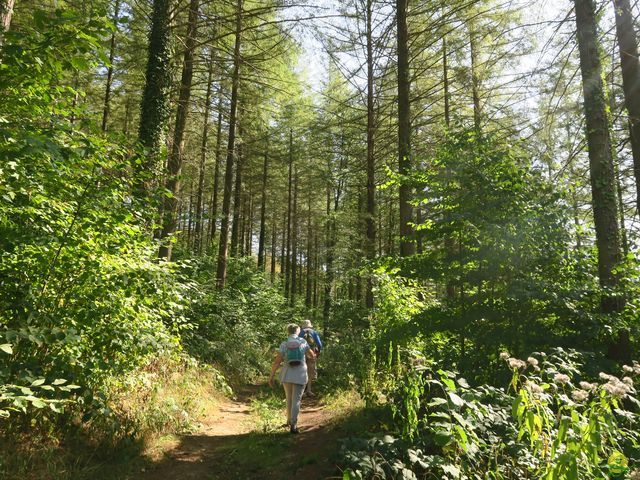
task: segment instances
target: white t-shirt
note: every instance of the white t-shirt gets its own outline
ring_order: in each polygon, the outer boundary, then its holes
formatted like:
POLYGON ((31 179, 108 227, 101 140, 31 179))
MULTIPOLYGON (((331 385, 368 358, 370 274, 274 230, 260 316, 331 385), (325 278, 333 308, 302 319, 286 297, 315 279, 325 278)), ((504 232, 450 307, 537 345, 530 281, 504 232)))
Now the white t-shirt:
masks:
POLYGON ((289 365, 286 361, 286 355, 287 343, 290 341, 297 341, 300 343, 301 347, 305 353, 311 348, 305 340, 295 335, 290 335, 287 340, 280 344, 279 351, 283 358, 283 365, 279 377, 281 383, 291 383, 304 385, 308 382, 308 378, 306 360, 306 355, 303 355, 303 359, 300 365, 294 366, 289 365))

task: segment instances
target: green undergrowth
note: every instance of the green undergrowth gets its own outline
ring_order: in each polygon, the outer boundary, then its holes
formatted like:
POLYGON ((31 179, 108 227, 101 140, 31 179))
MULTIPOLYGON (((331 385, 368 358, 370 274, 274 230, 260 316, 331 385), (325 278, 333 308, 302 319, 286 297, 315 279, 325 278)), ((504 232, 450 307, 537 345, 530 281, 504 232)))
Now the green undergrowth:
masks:
POLYGON ((138 471, 143 457, 152 458, 175 435, 191 433, 198 429, 200 420, 215 410, 220 399, 231 392, 223 377, 212 367, 198 364, 190 359, 175 360, 159 359, 136 371, 110 387, 105 408, 100 414, 88 419, 73 411, 69 411, 48 423, 12 425, 10 430, 4 431, 0 441, 0 478, 7 479, 69 480, 100 479, 106 480, 128 478, 132 470, 138 471))
POLYGON ((640 374, 640 365, 636 363, 611 372, 590 373, 585 367, 589 356, 556 348, 552 353, 534 352, 525 360, 512 357, 504 351, 500 357, 507 364, 503 368, 511 374, 511 381, 505 386, 480 385, 472 386, 461 376, 425 362, 417 362, 400 372, 392 388, 386 391, 387 406, 394 419, 386 434, 349 438, 342 443, 341 458, 345 479, 416 479, 435 478, 454 480, 483 479, 507 480, 525 478, 552 480, 578 480, 633 479, 640 475, 640 438, 638 434, 638 409, 640 405, 634 384, 640 374))

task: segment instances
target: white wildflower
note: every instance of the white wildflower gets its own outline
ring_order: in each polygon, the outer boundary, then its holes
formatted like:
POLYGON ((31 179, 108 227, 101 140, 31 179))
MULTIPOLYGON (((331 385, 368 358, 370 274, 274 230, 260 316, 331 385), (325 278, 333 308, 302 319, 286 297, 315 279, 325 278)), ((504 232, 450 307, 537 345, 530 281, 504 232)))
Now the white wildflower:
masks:
POLYGON ((615 378, 610 375, 603 372, 600 372, 599 374, 599 378, 602 380, 607 381, 611 379, 611 378, 615 378))
POLYGON ((618 397, 623 397, 627 395, 631 391, 633 387, 629 385, 625 382, 613 376, 610 376, 607 383, 603 384, 603 389, 608 393, 613 396, 618 397))
POLYGON ((629 475, 629 480, 640 480, 640 470, 633 470, 629 475))
POLYGON ((632 373, 634 372, 634 368, 633 366, 625 365, 623 367, 623 371, 626 373, 632 373))
POLYGON ((584 401, 588 399, 589 394, 586 390, 577 389, 572 392, 572 396, 573 400, 579 403, 584 401))
POLYGON ((508 364, 511 369, 522 369, 526 368, 527 363, 522 360, 514 358, 509 358, 508 360, 508 364))
POLYGON ((541 394, 545 392, 544 391, 542 387, 536 383, 529 380, 528 380, 525 385, 531 393, 537 394, 541 394))
POLYGON ((528 357, 527 359, 527 363, 533 367, 537 367, 539 362, 538 361, 536 358, 532 357, 528 357))
POLYGON ((629 387, 633 387, 634 386, 633 379, 629 377, 624 377, 621 381, 629 387))
POLYGON ((505 361, 509 360, 510 356, 508 352, 504 351, 502 352, 501 352, 499 357, 500 359, 505 361))
POLYGON ((581 389, 582 389, 589 392, 596 390, 598 385, 593 383, 590 383, 585 381, 581 381, 579 384, 581 389))
POLYGON ((568 375, 560 373, 556 373, 553 379, 554 383, 562 385, 569 383, 570 379, 568 375))

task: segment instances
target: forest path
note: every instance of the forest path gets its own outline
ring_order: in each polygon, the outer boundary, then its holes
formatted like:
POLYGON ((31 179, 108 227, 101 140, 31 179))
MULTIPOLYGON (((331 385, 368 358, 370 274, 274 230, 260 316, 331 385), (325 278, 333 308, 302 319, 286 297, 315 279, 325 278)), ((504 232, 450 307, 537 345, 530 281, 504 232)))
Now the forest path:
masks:
MULTIPOLYGON (((321 399, 304 397, 299 422, 300 433, 296 435, 290 434, 286 428, 266 429, 251 404, 254 400, 264 397, 263 392, 268 388, 263 385, 250 385, 241 390, 235 400, 223 400, 216 412, 202 420, 202 426, 196 433, 180 436, 160 460, 150 465, 135 478, 143 480, 184 480, 189 479, 208 480, 255 479, 278 480, 298 477, 307 480, 337 478, 335 461, 338 445, 337 439, 341 437, 339 425, 335 424, 334 414, 323 403, 321 399)), ((281 416, 284 423, 284 405, 281 416)))

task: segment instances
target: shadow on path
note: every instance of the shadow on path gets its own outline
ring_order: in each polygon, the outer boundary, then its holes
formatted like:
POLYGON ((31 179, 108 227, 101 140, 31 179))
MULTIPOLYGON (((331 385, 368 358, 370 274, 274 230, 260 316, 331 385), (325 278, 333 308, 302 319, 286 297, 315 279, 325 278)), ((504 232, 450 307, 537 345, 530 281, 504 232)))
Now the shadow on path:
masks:
POLYGON ((332 424, 332 413, 327 410, 320 399, 304 399, 299 425, 300 434, 292 435, 283 427, 278 432, 256 432, 250 408, 251 400, 264 390, 264 386, 249 386, 238 394, 238 399, 221 404, 218 414, 206 420, 201 430, 196 434, 179 437, 179 444, 166 453, 159 461, 147 465, 137 478, 141 480, 185 480, 189 479, 216 480, 256 479, 275 480, 302 478, 306 480, 340 478, 335 462, 337 458, 338 438, 343 437, 345 432, 337 425, 332 424))

